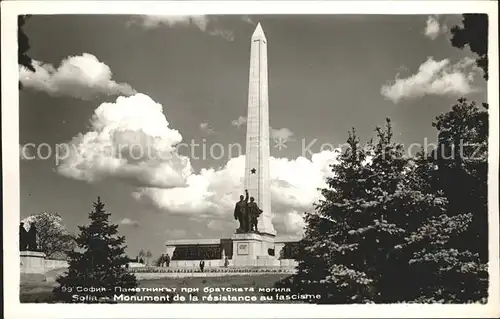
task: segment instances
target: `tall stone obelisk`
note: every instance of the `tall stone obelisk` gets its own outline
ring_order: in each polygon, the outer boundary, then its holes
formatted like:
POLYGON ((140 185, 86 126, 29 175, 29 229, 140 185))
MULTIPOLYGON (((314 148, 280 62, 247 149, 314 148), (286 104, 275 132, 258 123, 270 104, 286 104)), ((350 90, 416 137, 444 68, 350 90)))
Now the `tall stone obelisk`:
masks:
POLYGON ((245 183, 245 187, 254 198, 258 205, 263 211, 258 222, 258 228, 260 232, 272 235, 276 235, 272 222, 272 217, 270 195, 270 186, 269 163, 270 149, 269 140, 270 136, 269 117, 268 90, 267 40, 259 22, 251 38, 251 47, 249 77, 248 107, 247 122, 246 151, 245 183))

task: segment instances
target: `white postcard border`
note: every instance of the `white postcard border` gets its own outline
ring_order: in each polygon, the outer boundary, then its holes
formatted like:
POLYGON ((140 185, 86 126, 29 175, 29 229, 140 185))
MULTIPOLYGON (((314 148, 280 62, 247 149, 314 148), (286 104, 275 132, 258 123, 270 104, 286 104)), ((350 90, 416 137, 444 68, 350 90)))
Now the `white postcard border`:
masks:
POLYGON ((2 53, 2 137, 4 233, 4 282, 5 318, 164 318, 168 317, 183 318, 247 318, 251 316, 261 318, 272 317, 276 318, 379 317, 498 317, 500 304, 498 186, 499 141, 498 54, 498 3, 493 1, 276 1, 104 1, 3 1, 1 11, 2 53), (489 272, 490 276, 489 301, 488 305, 426 305, 406 304, 384 305, 324 305, 272 304, 184 304, 147 304, 133 305, 129 304, 107 305, 69 304, 20 304, 19 299, 20 272, 18 247, 19 199, 19 108, 17 50, 17 14, 156 14, 167 11, 172 14, 315 14, 437 14, 488 13, 490 24, 489 43, 489 62, 490 78, 488 82, 488 101, 490 107, 489 174, 489 247, 490 255, 489 272))

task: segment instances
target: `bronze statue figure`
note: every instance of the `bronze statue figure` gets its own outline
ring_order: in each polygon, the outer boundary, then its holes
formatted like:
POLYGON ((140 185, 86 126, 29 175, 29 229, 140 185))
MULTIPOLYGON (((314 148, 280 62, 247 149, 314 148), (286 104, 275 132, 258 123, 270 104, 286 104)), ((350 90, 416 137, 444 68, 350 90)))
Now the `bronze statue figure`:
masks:
POLYGON ((28 233, 24 227, 24 223, 22 222, 21 221, 19 228, 19 239, 20 251, 23 251, 28 250, 28 245, 27 241, 28 233))
POLYGON ((264 212, 260 209, 255 201, 254 197, 250 197, 250 203, 249 198, 248 190, 245 190, 245 195, 247 196, 240 195, 240 200, 236 204, 234 212, 234 218, 239 221, 240 225, 236 233, 258 232, 258 217, 264 212))
POLYGON ((37 231, 36 227, 34 223, 31 223, 30 228, 28 232, 28 238, 27 249, 31 251, 38 251, 37 240, 37 231))
POLYGON ((249 219, 250 224, 249 231, 253 231, 258 232, 258 217, 264 212, 260 209, 255 201, 254 197, 250 197, 250 203, 248 203, 247 207, 249 219))
POLYGON ((249 231, 249 221, 247 209, 248 199, 248 192, 249 191, 245 190, 246 196, 240 195, 240 201, 237 202, 235 207, 234 214, 234 218, 239 221, 240 226, 237 231, 238 233, 247 232, 249 231))
POLYGON ((37 238, 37 231, 36 227, 34 223, 31 223, 28 231, 24 228, 24 224, 25 223, 21 222, 19 228, 19 241, 20 251, 38 251, 37 238))

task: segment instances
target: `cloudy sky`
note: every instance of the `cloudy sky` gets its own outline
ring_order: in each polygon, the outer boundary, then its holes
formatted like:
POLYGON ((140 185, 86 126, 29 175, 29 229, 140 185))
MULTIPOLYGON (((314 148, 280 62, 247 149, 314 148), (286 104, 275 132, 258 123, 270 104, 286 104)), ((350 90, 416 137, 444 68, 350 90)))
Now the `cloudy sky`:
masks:
POLYGON ((29 53, 35 61, 36 73, 20 69, 20 78, 24 85, 20 95, 21 202, 21 218, 42 211, 58 212, 71 232, 88 221, 87 216, 97 196, 101 196, 122 234, 126 235, 129 254, 135 255, 140 248, 149 249, 156 255, 162 251, 165 239, 218 238, 231 235, 238 223, 231 217, 234 204, 243 189, 244 153, 250 38, 257 22, 261 23, 268 40, 270 122, 272 132, 270 169, 274 225, 280 236, 300 234, 303 223, 301 214, 320 198, 316 188, 324 186, 324 178, 329 174, 328 165, 336 159, 333 148, 345 142, 348 130, 354 126, 363 142, 373 136, 375 127, 389 117, 393 120, 396 139, 403 144, 434 142, 436 134, 431 124, 434 117, 450 109, 458 97, 462 96, 485 102, 486 87, 481 74, 474 66, 471 51, 454 49, 450 44, 449 28, 461 22, 461 16, 348 16, 344 15, 316 16, 63 16, 33 16, 24 27, 32 45, 29 53))

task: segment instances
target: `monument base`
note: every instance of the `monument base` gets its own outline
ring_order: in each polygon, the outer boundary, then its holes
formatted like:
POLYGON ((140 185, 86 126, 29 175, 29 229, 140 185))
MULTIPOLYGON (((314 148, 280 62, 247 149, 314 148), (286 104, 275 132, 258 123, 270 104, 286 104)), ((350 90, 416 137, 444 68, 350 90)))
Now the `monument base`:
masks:
POLYGON ((20 251, 20 263, 21 273, 45 273, 45 255, 43 252, 29 251, 20 251))
POLYGON ((279 266, 280 262, 277 257, 275 251, 275 244, 274 242, 275 236, 263 233, 249 232, 251 233, 236 233, 231 237, 233 244, 233 255, 231 264, 234 266, 279 266))

